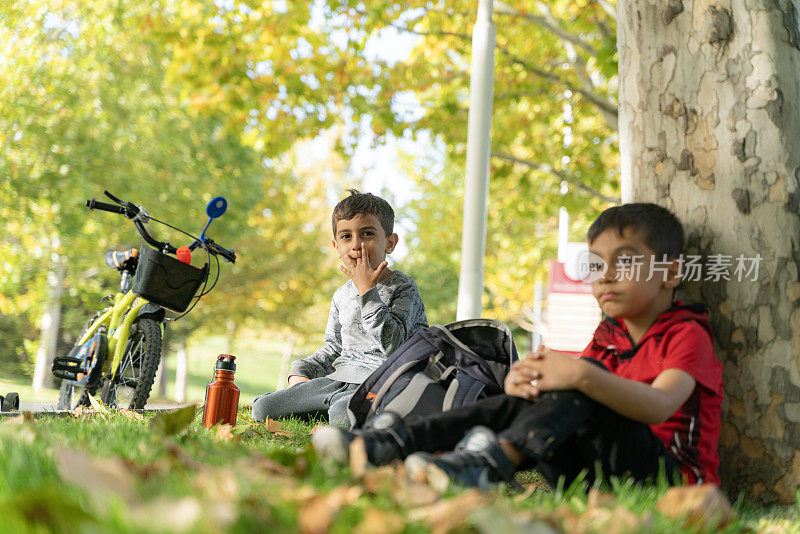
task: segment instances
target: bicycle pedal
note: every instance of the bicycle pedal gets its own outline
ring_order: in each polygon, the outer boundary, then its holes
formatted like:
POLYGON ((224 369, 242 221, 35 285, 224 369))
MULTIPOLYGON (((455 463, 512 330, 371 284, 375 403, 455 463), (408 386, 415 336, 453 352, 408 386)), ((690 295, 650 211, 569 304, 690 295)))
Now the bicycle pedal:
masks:
POLYGON ((84 372, 81 365, 83 362, 83 359, 65 356, 55 357, 51 369, 53 375, 58 378, 68 380, 74 381, 78 380, 78 374, 83 374, 84 372))

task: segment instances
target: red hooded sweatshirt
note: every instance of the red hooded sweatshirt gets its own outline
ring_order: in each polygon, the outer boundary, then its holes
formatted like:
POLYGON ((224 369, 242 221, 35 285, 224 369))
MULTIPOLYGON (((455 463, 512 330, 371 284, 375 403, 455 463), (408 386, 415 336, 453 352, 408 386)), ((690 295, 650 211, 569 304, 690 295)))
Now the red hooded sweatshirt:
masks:
POLYGON ((723 392, 722 365, 714 354, 711 329, 706 308, 700 304, 685 304, 676 300, 671 308, 659 316, 651 327, 645 332, 638 345, 634 346, 624 323, 611 318, 604 319, 597 328, 589 345, 581 355, 601 361, 608 370, 619 376, 644 383, 651 384, 660 373, 667 369, 679 369, 691 375, 696 381, 696 386, 689 398, 676 412, 663 423, 651 426, 652 431, 665 445, 690 483, 710 482, 719 485, 717 444, 721 426, 721 405, 723 392))

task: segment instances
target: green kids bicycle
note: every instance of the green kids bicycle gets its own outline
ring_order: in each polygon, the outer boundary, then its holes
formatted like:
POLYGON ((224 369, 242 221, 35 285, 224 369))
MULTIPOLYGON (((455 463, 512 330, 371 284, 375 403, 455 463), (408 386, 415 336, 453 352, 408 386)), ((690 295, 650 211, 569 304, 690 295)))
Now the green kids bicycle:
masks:
POLYGON ((89 394, 95 395, 100 391, 100 399, 109 407, 142 409, 149 397, 160 360, 167 310, 185 314, 194 299, 194 304, 214 287, 219 275, 219 256, 232 264, 236 259, 235 253, 216 244, 205 234, 211 222, 225 212, 228 202, 222 197, 215 197, 208 205, 206 211, 209 218, 200 236, 196 237, 150 216, 143 207, 119 199, 104 191, 117 205, 90 199, 86 204, 90 210, 97 209, 121 214, 131 220, 146 243, 141 248, 106 253, 105 261, 109 267, 117 269, 121 276, 119 291, 111 299, 111 305, 99 312, 86 323, 75 344, 66 356, 55 356, 52 368, 53 376, 62 379, 58 406, 60 410, 90 405, 89 394), (151 220, 182 232, 194 240, 190 245, 177 248, 166 242, 155 240, 143 226, 151 220), (191 253, 198 248, 205 250, 207 261, 201 268, 191 266, 191 253), (212 256, 217 264, 215 281, 207 288, 212 256))

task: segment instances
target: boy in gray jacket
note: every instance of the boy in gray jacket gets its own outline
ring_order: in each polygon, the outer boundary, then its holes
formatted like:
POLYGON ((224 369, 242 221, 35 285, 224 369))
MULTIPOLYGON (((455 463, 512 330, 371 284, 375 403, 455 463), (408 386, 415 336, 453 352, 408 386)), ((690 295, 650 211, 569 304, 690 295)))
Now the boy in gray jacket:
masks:
POLYGON ((306 416, 327 412, 330 424, 348 428, 347 403, 360 384, 417 329, 428 326, 424 306, 413 278, 399 271, 387 269, 386 254, 393 252, 399 238, 393 231, 394 212, 386 201, 376 196, 350 189, 350 196, 339 202, 332 213, 333 244, 341 263, 338 268, 351 279, 334 292, 324 338, 325 344, 313 354, 293 363, 288 379, 290 388, 257 396, 253 404, 253 417, 256 421, 293 415, 306 416))

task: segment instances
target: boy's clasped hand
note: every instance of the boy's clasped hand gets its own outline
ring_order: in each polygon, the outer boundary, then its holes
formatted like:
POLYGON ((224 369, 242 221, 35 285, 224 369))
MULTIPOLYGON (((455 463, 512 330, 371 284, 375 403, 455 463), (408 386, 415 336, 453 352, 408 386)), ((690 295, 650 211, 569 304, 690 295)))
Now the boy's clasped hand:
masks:
POLYGON ((535 401, 543 391, 574 389, 581 374, 581 367, 586 363, 567 354, 551 350, 542 344, 535 352, 528 353, 526 357, 515 362, 505 380, 504 385, 505 393, 535 401))
POLYGON ((350 277, 361 295, 370 289, 374 287, 386 276, 387 272, 388 261, 384 260, 378 265, 376 269, 373 269, 370 263, 369 253, 365 243, 363 241, 359 250, 348 252, 340 255, 341 263, 338 268, 345 274, 350 277))

